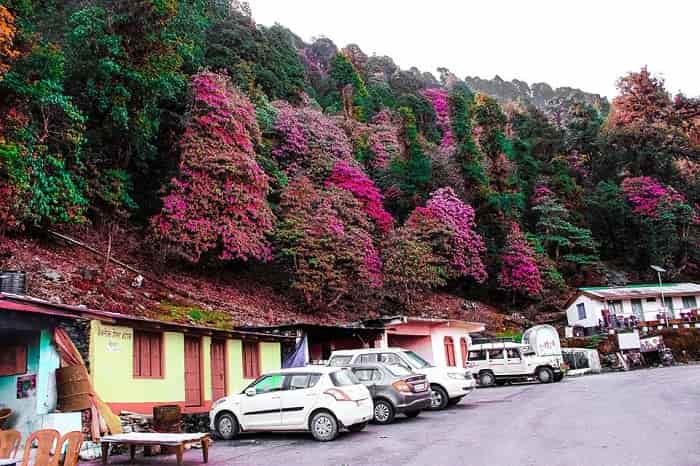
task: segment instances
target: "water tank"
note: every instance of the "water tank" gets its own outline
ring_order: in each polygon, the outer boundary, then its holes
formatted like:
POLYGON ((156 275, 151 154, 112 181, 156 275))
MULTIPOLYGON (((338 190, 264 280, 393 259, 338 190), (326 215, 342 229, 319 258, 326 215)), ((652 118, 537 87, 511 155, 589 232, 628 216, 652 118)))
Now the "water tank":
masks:
POLYGON ((21 295, 26 294, 26 273, 19 271, 0 271, 0 292, 21 295))
POLYGON ((547 325, 537 325, 525 331, 522 337, 522 343, 529 346, 531 350, 539 356, 545 356, 560 355, 561 353, 560 339, 557 331, 553 326, 547 325))

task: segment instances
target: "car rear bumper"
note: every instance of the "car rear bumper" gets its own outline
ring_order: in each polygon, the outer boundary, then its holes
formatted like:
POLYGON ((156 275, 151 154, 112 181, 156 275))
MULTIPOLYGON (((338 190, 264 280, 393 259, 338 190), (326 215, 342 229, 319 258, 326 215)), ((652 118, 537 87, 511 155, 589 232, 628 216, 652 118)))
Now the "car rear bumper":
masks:
POLYGON ((447 393, 449 398, 460 398, 465 397, 469 395, 475 390, 476 384, 473 379, 469 379, 459 380, 455 379, 455 380, 445 386, 447 393))
POLYGON ((348 426, 369 421, 374 418, 374 405, 371 397, 357 402, 337 402, 333 408, 333 413, 341 424, 344 426, 348 426))
POLYGON ((418 395, 408 395, 403 397, 395 407, 398 413, 402 413, 407 411, 411 411, 422 410, 430 408, 431 404, 431 398, 430 391, 427 391, 418 395))

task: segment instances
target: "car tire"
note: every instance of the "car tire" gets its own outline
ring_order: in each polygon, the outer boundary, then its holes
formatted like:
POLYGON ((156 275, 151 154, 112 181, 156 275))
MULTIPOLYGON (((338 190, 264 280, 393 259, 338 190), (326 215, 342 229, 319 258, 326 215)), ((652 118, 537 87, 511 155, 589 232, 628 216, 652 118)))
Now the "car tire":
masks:
POLYGON ((419 410, 415 411, 409 411, 404 413, 407 418, 414 418, 418 416, 421 412, 422 411, 419 410))
POLYGON ((536 376, 539 382, 542 383, 550 383, 554 380, 554 376, 553 372, 550 368, 546 367, 542 367, 537 370, 536 376))
POLYGON ((479 374, 479 385, 483 387, 488 387, 493 385, 497 382, 493 373, 489 371, 485 371, 479 374))
POLYGON ((310 430, 313 436, 316 440, 324 442, 333 440, 338 436, 339 430, 339 425, 337 420, 334 415, 327 411, 320 411, 313 415, 310 421, 310 430))
POLYGON ((449 400, 447 392, 441 387, 437 385, 431 385, 431 403, 430 410, 442 410, 446 408, 448 404, 449 400))
POLYGON ((236 437, 239 433, 240 428, 237 419, 232 413, 226 412, 219 415, 216 420, 216 425, 215 425, 217 434, 224 440, 231 440, 236 437))
POLYGON ((374 401, 374 422, 378 424, 383 425, 389 424, 393 422, 395 415, 395 410, 393 406, 389 401, 383 399, 379 399, 374 401))
POLYGON ((554 382, 559 382, 563 380, 564 376, 564 374, 562 373, 559 374, 554 376, 554 382))
POLYGON ((363 422, 361 423, 360 423, 348 426, 348 430, 351 432, 359 432, 363 430, 367 427, 368 422, 363 422))
POLYGON ((462 399, 463 397, 459 396, 461 397, 457 397, 449 399, 448 404, 449 406, 453 406, 458 404, 462 399))

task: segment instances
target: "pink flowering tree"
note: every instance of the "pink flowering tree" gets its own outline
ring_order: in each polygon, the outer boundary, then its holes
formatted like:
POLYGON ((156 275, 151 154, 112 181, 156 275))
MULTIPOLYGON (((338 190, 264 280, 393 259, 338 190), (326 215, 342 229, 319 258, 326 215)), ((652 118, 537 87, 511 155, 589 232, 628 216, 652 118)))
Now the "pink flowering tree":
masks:
POLYGON ((332 172, 325 183, 327 187, 333 186, 350 192, 361 204, 365 213, 373 220, 380 232, 385 233, 389 231, 393 225, 393 218, 383 207, 383 197, 379 190, 371 179, 358 167, 344 160, 337 162, 333 168, 332 172))
POLYGON ((511 222, 510 228, 502 254, 501 258, 502 264, 497 280, 500 288, 511 292, 528 296, 532 296, 539 295, 542 291, 543 287, 536 255, 533 249, 529 244, 520 229, 519 225, 515 222, 511 222))
POLYGON ((392 122, 390 114, 388 110, 384 110, 377 113, 374 117, 369 128, 368 145, 373 155, 371 162, 371 168, 378 170, 387 170, 392 160, 400 155, 399 126, 392 122))
POLYGON ((455 145, 455 139, 452 130, 452 124, 450 118, 449 94, 447 90, 439 88, 430 88, 424 90, 422 93, 425 98, 430 102, 435 112, 437 120, 437 125, 442 133, 441 146, 447 148, 453 148, 455 145))
POLYGON ((644 217, 653 218, 658 218, 662 211, 678 204, 684 204, 686 201, 683 195, 674 190, 673 188, 665 186, 653 178, 645 176, 624 179, 622 183, 622 190, 626 197, 631 207, 633 212, 644 217))
POLYGON ((316 189, 310 179, 303 176, 292 181, 282 194, 280 206, 280 219, 274 235, 280 260, 288 269, 291 279, 291 288, 299 294, 309 306, 315 309, 325 309, 348 302, 359 303, 368 299, 379 291, 383 285, 381 257, 371 235, 372 225, 360 202, 348 191, 330 185, 326 190, 316 189))
POLYGON ((277 142, 272 152, 289 174, 294 174, 300 172, 315 178, 320 174, 326 175, 338 160, 352 160, 352 145, 344 130, 339 126, 333 118, 325 115, 320 111, 308 105, 301 107, 294 107, 282 100, 272 103, 278 112, 274 128, 277 142))
POLYGON ((273 227, 273 215, 267 202, 268 178, 256 162, 254 143, 260 137, 254 107, 246 97, 233 87, 227 76, 205 71, 193 76, 191 83, 192 99, 187 126, 179 144, 182 152, 178 176, 172 180, 163 201, 162 211, 152 219, 152 230, 156 239, 167 246, 168 251, 197 263, 205 252, 216 251, 223 260, 244 260, 253 259, 265 261, 271 258, 271 249, 265 236, 273 227))

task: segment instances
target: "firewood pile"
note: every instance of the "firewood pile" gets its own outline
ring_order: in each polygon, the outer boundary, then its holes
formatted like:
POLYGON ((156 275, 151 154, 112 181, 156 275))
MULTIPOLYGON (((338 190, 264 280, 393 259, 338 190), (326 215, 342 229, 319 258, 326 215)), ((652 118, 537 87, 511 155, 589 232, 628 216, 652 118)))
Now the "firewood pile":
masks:
POLYGON ((120 415, 119 415, 124 433, 139 432, 153 432, 153 416, 140 414, 127 411, 121 411, 120 415))

